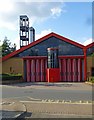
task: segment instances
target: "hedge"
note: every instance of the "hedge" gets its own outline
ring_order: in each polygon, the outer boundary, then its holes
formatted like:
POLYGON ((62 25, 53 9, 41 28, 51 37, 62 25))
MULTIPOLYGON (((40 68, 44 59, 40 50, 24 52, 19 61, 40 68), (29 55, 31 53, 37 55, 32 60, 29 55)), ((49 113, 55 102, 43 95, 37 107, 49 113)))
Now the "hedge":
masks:
POLYGON ((22 75, 20 74, 0 74, 0 79, 5 80, 18 80, 22 78, 22 75))

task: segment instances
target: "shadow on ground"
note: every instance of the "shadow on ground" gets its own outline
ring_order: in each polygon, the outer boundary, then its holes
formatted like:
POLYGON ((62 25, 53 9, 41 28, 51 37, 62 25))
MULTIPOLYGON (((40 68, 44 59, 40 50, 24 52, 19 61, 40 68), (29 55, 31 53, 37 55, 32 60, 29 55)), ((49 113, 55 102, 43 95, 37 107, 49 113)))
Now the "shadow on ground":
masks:
POLYGON ((63 87, 70 87, 74 84, 70 83, 46 83, 48 82, 40 83, 42 82, 38 83, 33 82, 35 83, 31 82, 33 83, 29 82, 29 83, 24 82, 26 83, 22 83, 18 84, 20 83, 12 84, 8 84, 8 86, 11 86, 22 87, 35 86, 33 85, 38 86, 50 86, 63 87))
POLYGON ((2 110, 1 112, 0 110, 0 115, 2 120, 8 120, 6 119, 11 120, 20 118, 19 119, 21 118, 30 117, 31 117, 32 113, 24 112, 19 111, 21 112, 18 111, 14 111, 2 110), (21 114, 20 115, 20 113, 21 113, 21 114))

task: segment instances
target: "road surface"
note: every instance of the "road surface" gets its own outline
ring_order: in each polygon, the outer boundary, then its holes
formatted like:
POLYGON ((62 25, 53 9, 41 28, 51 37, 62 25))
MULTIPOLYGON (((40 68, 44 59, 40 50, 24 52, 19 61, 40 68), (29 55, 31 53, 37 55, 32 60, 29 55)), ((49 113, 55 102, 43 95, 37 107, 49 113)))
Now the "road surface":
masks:
POLYGON ((24 100, 29 100, 30 98, 39 99, 44 99, 61 100, 65 100, 78 101, 82 100, 83 101, 92 101, 92 86, 88 85, 84 83, 60 83, 50 84, 42 83, 44 84, 38 83, 39 84, 27 83, 19 83, 21 84, 9 85, 0 85, 0 88, 2 88, 2 96, 0 97, 5 98, 13 99, 24 100))

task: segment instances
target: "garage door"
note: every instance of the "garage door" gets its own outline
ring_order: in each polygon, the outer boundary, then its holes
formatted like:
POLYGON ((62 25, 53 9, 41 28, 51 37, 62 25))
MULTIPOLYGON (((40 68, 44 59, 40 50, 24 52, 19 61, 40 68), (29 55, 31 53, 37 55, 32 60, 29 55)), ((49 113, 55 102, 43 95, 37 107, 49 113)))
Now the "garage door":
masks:
MULTIPOLYGON (((63 82, 79 82, 84 81, 84 59, 82 58, 65 58, 67 59, 63 58, 61 59, 60 57, 59 59, 60 75, 60 81, 63 82)), ((24 60, 24 79, 28 82, 45 82, 47 81, 46 78, 47 61, 47 57, 32 57, 32 58, 24 60)))
POLYGON ((33 58, 26 60, 24 60, 24 77, 27 82, 46 82, 46 75, 47 61, 46 57, 39 57, 41 58, 37 57, 35 58, 31 57, 33 58))
POLYGON ((61 81, 66 82, 77 82, 84 81, 84 63, 83 59, 77 59, 73 58, 75 59, 60 59, 59 61, 60 71, 61 81))

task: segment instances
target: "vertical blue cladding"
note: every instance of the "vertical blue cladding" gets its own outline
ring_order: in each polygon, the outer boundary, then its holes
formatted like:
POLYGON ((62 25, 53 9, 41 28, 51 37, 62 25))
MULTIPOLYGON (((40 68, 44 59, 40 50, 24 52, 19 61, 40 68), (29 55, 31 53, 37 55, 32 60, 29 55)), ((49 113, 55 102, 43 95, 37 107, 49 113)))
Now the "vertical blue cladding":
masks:
POLYGON ((27 81, 27 69, 26 64, 26 60, 24 60, 24 80, 27 81))
POLYGON ((90 54, 94 53, 94 46, 93 46, 87 49, 87 55, 92 55, 90 54))
POLYGON ((47 39, 46 39, 43 41, 33 46, 22 52, 15 56, 18 56, 16 57, 31 56, 47 56, 47 48, 49 48, 53 47, 54 48, 55 47, 59 49, 58 54, 59 55, 74 55, 72 56, 78 55, 78 56, 80 55, 84 55, 83 50, 83 49, 77 46, 61 40, 62 39, 59 39, 55 37, 51 37, 47 39))

